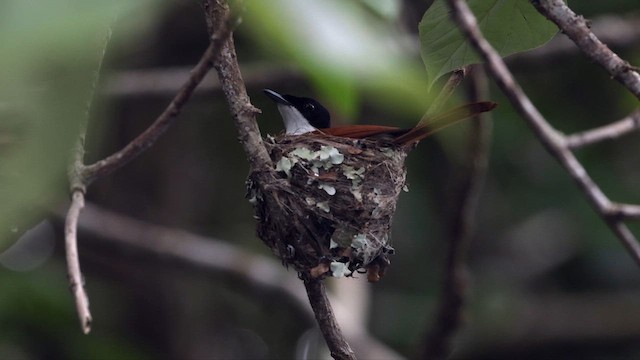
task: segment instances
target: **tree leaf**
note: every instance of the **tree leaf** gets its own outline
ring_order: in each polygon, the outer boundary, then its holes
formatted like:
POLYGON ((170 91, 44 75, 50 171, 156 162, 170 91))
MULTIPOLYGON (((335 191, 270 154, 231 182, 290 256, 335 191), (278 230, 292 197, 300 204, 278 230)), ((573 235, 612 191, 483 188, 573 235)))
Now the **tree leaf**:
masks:
MULTIPOLYGON (((557 27, 537 12, 528 0, 468 0, 468 4, 476 16, 480 29, 487 39, 499 53, 503 57, 519 52, 528 50, 541 46, 551 39, 557 32, 557 27)), ((480 62, 480 58, 470 46, 450 17, 450 10, 445 0, 436 0, 433 4, 425 13, 419 25, 419 30, 421 45, 421 56, 427 69, 429 88, 441 76, 455 69, 480 62)))

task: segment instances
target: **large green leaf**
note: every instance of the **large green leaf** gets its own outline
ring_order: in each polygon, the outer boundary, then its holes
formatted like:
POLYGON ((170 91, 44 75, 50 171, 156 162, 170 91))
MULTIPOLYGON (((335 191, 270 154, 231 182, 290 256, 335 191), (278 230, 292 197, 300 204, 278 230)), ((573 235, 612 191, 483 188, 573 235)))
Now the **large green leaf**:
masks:
MULTIPOLYGON (((528 0, 469 0, 467 2, 477 18, 479 26, 486 38, 503 57, 515 53, 535 48, 542 45, 552 38, 557 31, 556 26, 538 13, 528 0)), ((480 62, 479 57, 466 41, 457 27, 451 19, 450 12, 445 0, 436 0, 424 15, 419 27, 421 46, 421 55, 427 70, 430 87, 441 76, 455 69, 480 62)))

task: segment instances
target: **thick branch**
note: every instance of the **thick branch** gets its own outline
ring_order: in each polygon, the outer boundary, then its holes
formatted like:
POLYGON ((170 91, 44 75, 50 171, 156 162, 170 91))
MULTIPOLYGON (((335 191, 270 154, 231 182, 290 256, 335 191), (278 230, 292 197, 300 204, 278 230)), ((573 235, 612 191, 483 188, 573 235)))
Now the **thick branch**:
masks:
MULTIPOLYGON (((220 49, 213 41, 206 50, 198 63, 191 72, 189 77, 172 100, 167 107, 154 122, 154 123, 141 134, 119 151, 106 158, 84 168, 82 174, 84 180, 87 184, 96 179, 110 174, 127 163, 132 160, 154 144, 157 139, 170 127, 198 85, 202 80, 212 66, 212 61, 220 49)), ((224 26, 220 28, 219 37, 229 36, 230 32, 229 26, 224 26)))
POLYGON ((563 0, 531 0, 532 4, 537 8, 539 12, 552 21, 579 47, 588 58, 597 63, 610 73, 612 77, 628 88, 630 92, 640 99, 640 75, 636 69, 632 67, 629 63, 623 60, 596 37, 590 29, 587 21, 583 17, 576 14, 567 6, 563 0))
MULTIPOLYGON (((273 168, 266 149, 263 144, 262 139, 256 120, 256 115, 261 112, 251 104, 238 65, 233 36, 231 35, 221 40, 221 49, 214 59, 213 66, 217 72, 220 83, 230 108, 239 135, 239 139, 244 149, 252 171, 268 171, 273 168)), ((226 1, 202 0, 209 32, 212 37, 212 41, 216 41, 216 34, 219 28, 229 16, 230 9, 226 1)))
POLYGON ((568 148, 566 138, 551 126, 531 102, 517 83, 500 56, 487 41, 478 28, 476 19, 466 3, 461 0, 448 0, 453 12, 454 18, 469 41, 487 64, 490 73, 515 108, 530 126, 540 141, 547 150, 566 170, 595 209, 605 220, 611 229, 621 241, 636 263, 640 266, 640 246, 635 238, 625 225, 618 220, 605 216, 612 203, 589 176, 584 168, 578 161, 568 148))
POLYGON ((357 359, 349 345, 345 340, 343 335, 335 319, 330 303, 328 299, 323 281, 309 277, 304 282, 308 297, 320 329, 334 359, 357 359))
POLYGON ((606 140, 615 139, 633 131, 640 129, 640 108, 624 118, 611 124, 567 136, 566 141, 569 148, 574 149, 606 140))

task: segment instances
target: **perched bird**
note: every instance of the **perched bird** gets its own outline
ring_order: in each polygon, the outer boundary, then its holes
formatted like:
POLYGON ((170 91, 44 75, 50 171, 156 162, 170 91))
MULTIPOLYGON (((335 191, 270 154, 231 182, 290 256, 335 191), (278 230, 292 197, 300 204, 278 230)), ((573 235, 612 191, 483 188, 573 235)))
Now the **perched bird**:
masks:
POLYGON ((283 95, 269 89, 263 89, 264 93, 276 103, 285 125, 286 135, 299 135, 309 133, 323 134, 341 137, 358 139, 379 137, 390 139, 392 143, 405 147, 412 147, 420 141, 433 133, 454 123, 480 113, 490 111, 498 105, 492 102, 479 102, 463 105, 445 112, 424 118, 413 128, 402 128, 390 126, 372 125, 354 125, 331 127, 330 112, 321 104, 312 98, 283 95))

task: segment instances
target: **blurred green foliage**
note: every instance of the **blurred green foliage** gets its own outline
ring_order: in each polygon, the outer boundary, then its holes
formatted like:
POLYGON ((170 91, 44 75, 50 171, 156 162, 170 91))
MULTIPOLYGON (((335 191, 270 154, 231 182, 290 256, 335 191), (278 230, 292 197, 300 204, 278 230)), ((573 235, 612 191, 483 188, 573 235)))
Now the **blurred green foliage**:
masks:
MULTIPOLYGON (((153 18, 152 2, 104 1, 61 0, 42 2, 8 0, 0 3, 0 43, 2 47, 0 66, 3 70, 0 80, 0 187, 0 249, 6 248, 51 207, 54 202, 65 198, 65 182, 66 166, 78 133, 78 127, 85 114, 95 70, 102 53, 108 30, 119 12, 126 17, 146 7, 145 16, 153 18)), ((136 23, 121 21, 120 24, 133 34, 140 33, 143 17, 138 17, 136 23)))

